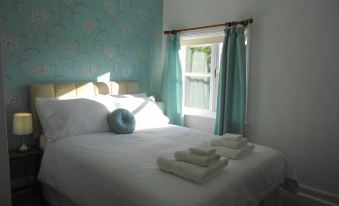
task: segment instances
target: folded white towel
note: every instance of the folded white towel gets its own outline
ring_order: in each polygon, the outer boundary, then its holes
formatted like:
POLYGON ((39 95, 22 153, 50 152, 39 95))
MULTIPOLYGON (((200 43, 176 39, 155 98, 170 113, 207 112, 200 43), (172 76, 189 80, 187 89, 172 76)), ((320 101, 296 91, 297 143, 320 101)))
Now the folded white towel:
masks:
POLYGON ((218 138, 219 139, 212 139, 211 141, 212 145, 217 146, 222 146, 238 149, 245 147, 247 145, 248 141, 246 138, 242 138, 244 139, 240 141, 230 141, 218 138))
POLYGON ((214 164, 208 167, 203 167, 193 164, 188 163, 186 162, 166 159, 166 158, 161 157, 157 159, 157 164, 160 170, 177 175, 178 176, 187 179, 196 183, 203 184, 207 182, 215 177, 221 173, 224 167, 226 167, 228 160, 227 158, 218 161, 214 164))
POLYGON ((190 147, 189 150, 190 152, 195 154, 200 155, 208 156, 216 154, 216 150, 211 148, 203 147, 190 147))
POLYGON ((218 160, 220 159, 220 155, 216 154, 217 153, 208 156, 200 155, 192 153, 191 153, 188 151, 176 151, 174 155, 176 159, 176 160, 181 161, 189 162, 190 163, 205 167, 209 166, 213 164, 218 160))
POLYGON ((256 146, 252 144, 248 144, 248 145, 240 149, 236 149, 222 146, 214 146, 214 147, 217 151, 218 155, 219 154, 223 157, 228 157, 228 158, 237 160, 241 159, 245 157, 251 153, 255 147, 256 146))
POLYGON ((242 135, 238 134, 227 133, 221 136, 221 138, 225 140, 234 141, 241 141, 244 137, 242 135))

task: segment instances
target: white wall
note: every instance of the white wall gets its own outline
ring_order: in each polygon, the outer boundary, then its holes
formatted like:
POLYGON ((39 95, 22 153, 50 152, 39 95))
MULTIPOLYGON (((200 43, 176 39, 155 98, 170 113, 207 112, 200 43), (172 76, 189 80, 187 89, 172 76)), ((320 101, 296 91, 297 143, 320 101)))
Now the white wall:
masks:
MULTIPOLYGON (((254 23, 251 27, 251 51, 248 120, 248 137, 254 142, 275 148, 284 153, 296 169, 301 183, 313 188, 339 195, 339 134, 338 130, 339 122, 339 0, 333 0, 223 0, 164 0, 164 29, 174 29, 213 24, 250 17, 254 18, 254 23)), ((199 123, 189 120, 189 124, 193 127, 200 128, 199 123)), ((207 124, 205 119, 203 124, 207 124)))
POLYGON ((214 129, 214 127, 215 119, 214 119, 207 117, 198 116, 192 115, 185 115, 184 118, 184 126, 187 127, 203 131, 210 133, 213 133, 214 129))
POLYGON ((6 123, 5 110, 4 97, 3 76, 3 66, 2 62, 1 45, 1 40, 0 43, 0 204, 4 206, 8 206, 11 205, 10 187, 9 172, 9 164, 8 149, 8 145, 6 131, 6 123))

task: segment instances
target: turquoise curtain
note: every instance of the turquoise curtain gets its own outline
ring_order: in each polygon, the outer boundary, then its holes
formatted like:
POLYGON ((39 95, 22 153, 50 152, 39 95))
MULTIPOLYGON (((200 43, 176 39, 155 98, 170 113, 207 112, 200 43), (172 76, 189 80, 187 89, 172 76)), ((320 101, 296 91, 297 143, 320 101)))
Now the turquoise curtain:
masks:
POLYGON ((170 120, 170 124, 182 125, 182 74, 180 61, 179 57, 180 43, 180 38, 179 34, 174 35, 172 34, 167 36, 167 45, 165 57, 162 77, 161 92, 162 101, 164 102, 164 111, 170 120))
POLYGON ((244 31, 244 27, 231 27, 225 29, 225 35, 222 52, 222 56, 220 68, 219 84, 217 101, 216 118, 215 128, 214 130, 215 134, 220 135, 227 133, 235 133, 244 135, 245 131, 245 122, 246 100, 246 52, 244 31))

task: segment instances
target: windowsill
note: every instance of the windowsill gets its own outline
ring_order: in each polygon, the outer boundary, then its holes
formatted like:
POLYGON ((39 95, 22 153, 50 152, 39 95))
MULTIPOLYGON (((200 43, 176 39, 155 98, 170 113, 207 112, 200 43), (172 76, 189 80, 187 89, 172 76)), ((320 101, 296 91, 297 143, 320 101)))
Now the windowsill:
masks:
POLYGON ((187 108, 184 108, 183 114, 186 115, 191 116, 195 116, 208 118, 215 119, 216 117, 216 112, 214 112, 207 110, 201 109, 189 108, 185 107, 187 108))

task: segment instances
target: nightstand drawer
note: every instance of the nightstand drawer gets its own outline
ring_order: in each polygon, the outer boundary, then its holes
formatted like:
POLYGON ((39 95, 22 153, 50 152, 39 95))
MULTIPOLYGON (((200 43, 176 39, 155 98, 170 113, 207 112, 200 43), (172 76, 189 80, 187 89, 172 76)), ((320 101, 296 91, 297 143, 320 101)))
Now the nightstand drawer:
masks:
POLYGON ((11 180, 22 178, 29 176, 35 176, 37 172, 37 168, 39 168, 40 161, 39 157, 33 156, 29 156, 29 157, 17 159, 15 160, 11 160, 10 165, 10 172, 11 180))
POLYGON ((12 192, 14 192, 32 187, 33 187, 38 184, 37 183, 36 177, 38 173, 43 152, 38 148, 34 147, 29 151, 25 152, 20 152, 16 150, 11 150, 9 154, 10 160, 10 168, 11 184, 12 192))

